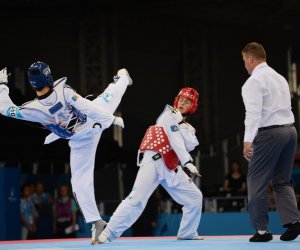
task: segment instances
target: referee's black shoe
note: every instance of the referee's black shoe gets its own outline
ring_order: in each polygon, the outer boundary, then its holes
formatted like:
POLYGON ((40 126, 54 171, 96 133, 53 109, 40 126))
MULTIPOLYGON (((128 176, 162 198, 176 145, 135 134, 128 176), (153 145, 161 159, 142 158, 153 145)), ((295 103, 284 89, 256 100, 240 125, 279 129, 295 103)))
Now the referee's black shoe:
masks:
POLYGON ((258 232, 249 239, 250 242, 267 242, 272 240, 273 238, 273 237, 270 231, 267 231, 263 234, 259 234, 258 232))
POLYGON ((296 222, 284 225, 284 227, 287 227, 287 230, 280 236, 280 240, 285 241, 290 241, 296 239, 300 233, 300 221, 294 221, 296 222))

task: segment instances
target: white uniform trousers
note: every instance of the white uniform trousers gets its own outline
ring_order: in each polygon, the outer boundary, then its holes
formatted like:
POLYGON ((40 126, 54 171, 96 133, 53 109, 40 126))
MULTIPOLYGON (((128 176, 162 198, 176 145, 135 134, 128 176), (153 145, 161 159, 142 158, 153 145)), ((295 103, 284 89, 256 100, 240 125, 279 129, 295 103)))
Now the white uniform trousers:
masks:
POLYGON ((194 239, 198 234, 197 230, 200 222, 202 207, 202 193, 179 166, 176 174, 174 171, 161 171, 161 168, 167 169, 162 159, 154 160, 153 161, 152 156, 157 153, 150 151, 146 151, 131 192, 126 199, 122 201, 114 213, 104 231, 108 236, 108 240, 113 240, 118 237, 136 221, 143 211, 149 198, 160 183, 176 202, 182 205, 183 214, 179 230, 177 236, 183 239, 194 239))
MULTIPOLYGON (((72 174, 71 182, 73 191, 81 211, 85 219, 86 223, 97 221, 101 219, 95 200, 94 187, 94 168, 96 151, 103 129, 95 128, 96 133, 92 132, 85 133, 82 131, 80 132, 82 136, 69 140, 69 145, 71 150, 70 156, 71 176, 72 174)), ((98 96, 93 102, 100 106, 103 109, 108 112, 114 113, 120 102, 122 97, 125 92, 129 82, 126 76, 121 76, 117 82, 109 84, 109 86, 104 90, 103 94, 98 96)), ((87 130, 90 130, 90 126, 87 126, 87 130)), ((92 122, 91 126, 93 126, 95 122, 92 122)))

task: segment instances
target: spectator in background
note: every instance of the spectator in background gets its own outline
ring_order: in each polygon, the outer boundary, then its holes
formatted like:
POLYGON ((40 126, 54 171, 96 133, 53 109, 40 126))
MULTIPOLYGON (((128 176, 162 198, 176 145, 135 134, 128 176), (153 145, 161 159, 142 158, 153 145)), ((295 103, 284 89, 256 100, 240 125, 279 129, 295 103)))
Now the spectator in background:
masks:
POLYGON ((30 192, 30 198, 32 201, 32 196, 35 192, 36 190, 35 189, 36 185, 34 181, 29 181, 25 184, 28 185, 30 192))
POLYGON ((242 171, 240 162, 234 160, 234 161, 231 162, 229 172, 225 177, 223 185, 220 189, 221 193, 220 194, 228 198, 223 199, 219 202, 218 206, 219 205, 218 211, 241 211, 245 210, 245 204, 246 206, 245 200, 247 199, 242 197, 246 195, 246 178, 242 171), (232 198, 232 197, 236 197, 237 198, 232 198))
POLYGON ((32 195, 31 197, 39 216, 51 216, 52 207, 53 203, 53 198, 51 194, 45 191, 44 183, 40 182, 37 182, 35 185, 35 191, 32 195))
POLYGON ((224 183, 224 190, 226 194, 229 194, 229 196, 242 196, 246 194, 246 178, 242 171, 240 163, 236 161, 233 161, 230 166, 230 172, 226 175, 224 183))
POLYGON ((21 225, 22 223, 21 230, 21 239, 23 240, 30 239, 34 239, 36 234, 36 212, 33 204, 31 198, 31 189, 29 184, 24 184, 21 189, 21 225))
POLYGON ((52 238, 53 236, 53 206, 54 202, 53 197, 50 193, 46 192, 45 191, 44 183, 40 181, 35 184, 35 192, 32 194, 31 198, 37 212, 37 216, 36 223, 38 233, 37 234, 37 238, 52 238))
POLYGON ((78 230, 77 219, 77 211, 78 211, 76 203, 72 197, 71 198, 71 193, 68 185, 64 184, 63 184, 59 187, 58 196, 58 197, 55 202, 54 215, 54 232, 57 238, 72 238, 76 237, 76 230, 78 230))

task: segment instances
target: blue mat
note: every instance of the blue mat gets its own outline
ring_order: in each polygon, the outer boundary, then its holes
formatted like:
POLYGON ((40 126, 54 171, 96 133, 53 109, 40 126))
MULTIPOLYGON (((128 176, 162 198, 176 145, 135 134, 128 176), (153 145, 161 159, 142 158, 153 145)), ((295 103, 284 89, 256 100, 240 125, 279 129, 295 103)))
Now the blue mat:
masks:
POLYGON ((205 237, 205 240, 186 240, 178 241, 175 237, 169 238, 154 237, 144 238, 124 238, 100 245, 89 245, 89 239, 79 239, 71 241, 67 240, 59 241, 48 240, 38 241, 28 241, 28 244, 24 241, 20 241, 20 245, 17 241, 11 243, 5 242, 5 244, 0 244, 0 249, 7 250, 82 250, 89 249, 106 250, 113 250, 117 249, 128 250, 142 249, 169 250, 197 250, 201 249, 210 250, 260 250, 293 250, 300 249, 300 238, 290 242, 286 242, 280 241, 278 237, 277 237, 272 241, 265 243, 251 243, 248 241, 248 237, 231 236, 220 237, 217 236, 213 237, 205 237))

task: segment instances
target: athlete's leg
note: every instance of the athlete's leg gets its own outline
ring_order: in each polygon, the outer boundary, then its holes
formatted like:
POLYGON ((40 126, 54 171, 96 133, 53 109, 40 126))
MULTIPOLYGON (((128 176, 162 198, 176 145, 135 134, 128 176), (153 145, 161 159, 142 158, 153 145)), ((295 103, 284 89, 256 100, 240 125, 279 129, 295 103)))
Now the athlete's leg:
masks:
POLYGON ((170 187, 169 188, 164 180, 161 184, 176 202, 183 205, 182 212, 183 210, 183 214, 178 233, 178 239, 199 239, 197 230, 200 222, 202 209, 202 201, 203 197, 201 192, 188 176, 184 172, 180 166, 176 175, 178 175, 179 181, 178 185, 170 187))
POLYGON ((69 142, 70 150, 71 148, 70 156, 71 176, 72 174, 71 180, 72 188, 77 201, 85 219, 86 223, 97 221, 102 219, 101 218, 96 204, 94 192, 94 169, 95 157, 97 146, 102 132, 90 135, 85 138, 74 140, 71 139, 69 142))
POLYGON ((136 221, 139 217, 143 211, 146 205, 149 198, 153 192, 157 187, 159 183, 155 167, 151 161, 146 164, 141 166, 139 170, 134 184, 131 192, 126 199, 122 201, 114 213, 102 234, 110 241, 118 237, 136 221))
POLYGON ((127 87, 130 83, 130 79, 126 76, 123 75, 117 78, 115 82, 109 84, 108 87, 104 90, 102 94, 100 94, 97 98, 93 100, 93 102, 100 106, 105 110, 113 114, 117 108, 120 103, 121 99, 127 88, 127 87))

